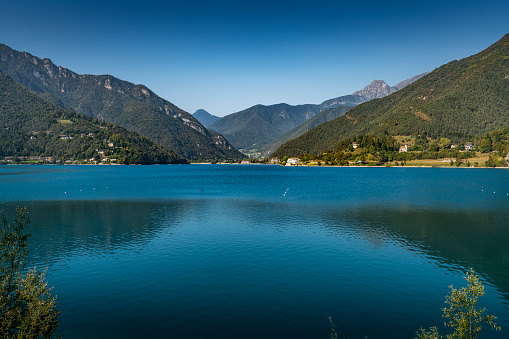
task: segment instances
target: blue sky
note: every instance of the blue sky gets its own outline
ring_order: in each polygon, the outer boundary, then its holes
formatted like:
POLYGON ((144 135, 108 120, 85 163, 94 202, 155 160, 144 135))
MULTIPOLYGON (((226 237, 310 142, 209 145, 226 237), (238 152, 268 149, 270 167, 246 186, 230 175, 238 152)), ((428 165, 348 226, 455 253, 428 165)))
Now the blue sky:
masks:
POLYGON ((509 31, 509 1, 361 1, 216 1, 189 0, 185 1, 49 1, 18 0, 2 4, 2 18, 0 22, 0 42, 18 50, 49 58, 55 63, 79 73, 94 74, 111 74, 123 80, 146 85, 159 95, 191 113, 200 107, 220 117, 259 104, 269 105, 284 102, 291 104, 317 103, 361 89, 374 79, 384 80, 390 85, 423 72, 432 70, 452 60, 470 56, 493 44, 509 31))

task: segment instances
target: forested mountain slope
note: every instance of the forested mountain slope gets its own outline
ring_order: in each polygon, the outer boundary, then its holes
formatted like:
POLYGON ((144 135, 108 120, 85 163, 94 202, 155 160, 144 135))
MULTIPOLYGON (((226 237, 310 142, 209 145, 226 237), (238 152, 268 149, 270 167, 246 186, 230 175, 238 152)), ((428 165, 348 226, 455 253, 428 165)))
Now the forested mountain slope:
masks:
POLYGON ((108 124, 70 110, 64 109, 46 101, 17 83, 6 75, 0 72, 0 161, 7 157, 33 157, 52 158, 48 161, 58 161, 62 163, 66 161, 83 160, 89 161, 93 158, 101 163, 104 158, 108 162, 131 164, 145 164, 188 163, 185 159, 168 149, 156 144, 147 138, 113 124, 108 124))
POLYGON ((220 160, 230 158, 239 158, 243 156, 223 138, 212 134, 190 114, 177 107, 170 102, 159 97, 144 85, 136 85, 129 82, 120 80, 110 75, 88 75, 78 74, 70 70, 56 65, 49 59, 41 59, 26 52, 18 52, 5 45, 0 44, 0 70, 41 97, 55 104, 99 119, 118 124, 128 129, 139 133, 164 146, 169 148, 191 160, 220 160))
POLYGON ((480 53, 458 61, 456 60, 444 65, 410 85, 386 97, 370 101, 353 108, 345 115, 315 128, 301 136, 282 145, 272 156, 276 157, 291 156, 306 153, 320 153, 334 149, 341 140, 358 135, 374 134, 405 135, 422 135, 434 138, 446 137, 454 141, 466 140, 476 135, 482 135, 490 131, 509 126, 509 33, 499 41, 480 53))

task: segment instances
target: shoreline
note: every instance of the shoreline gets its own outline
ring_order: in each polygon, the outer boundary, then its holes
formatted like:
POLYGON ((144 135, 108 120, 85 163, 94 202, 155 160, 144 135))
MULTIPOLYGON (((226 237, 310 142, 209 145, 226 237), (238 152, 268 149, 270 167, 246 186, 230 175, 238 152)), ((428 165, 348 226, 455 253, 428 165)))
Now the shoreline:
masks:
POLYGON ((213 163, 202 162, 198 163, 178 164, 46 164, 40 163, 26 164, 0 163, 0 166, 163 166, 186 165, 226 165, 249 166, 258 166, 262 165, 269 166, 290 167, 295 168, 295 167, 318 168, 434 168, 457 169, 509 169, 509 166, 505 167, 482 167, 480 166, 476 167, 472 166, 468 167, 464 166, 439 166, 435 165, 429 166, 424 165, 420 166, 404 165, 406 166, 387 166, 383 165, 377 166, 357 165, 353 166, 342 166, 336 165, 332 166, 328 165, 324 165, 320 166, 316 165, 302 165, 282 166, 278 164, 273 164, 253 163, 249 164, 231 163, 213 163))

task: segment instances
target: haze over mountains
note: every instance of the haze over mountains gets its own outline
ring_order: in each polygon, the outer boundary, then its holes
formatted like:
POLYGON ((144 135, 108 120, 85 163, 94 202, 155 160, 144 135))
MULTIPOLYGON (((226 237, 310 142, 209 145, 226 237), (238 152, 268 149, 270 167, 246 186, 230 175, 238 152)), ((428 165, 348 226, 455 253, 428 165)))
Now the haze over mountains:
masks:
POLYGON ((491 131, 509 126, 509 34, 506 34, 502 39, 478 54, 459 60, 452 61, 404 88, 384 98, 367 102, 353 108, 345 115, 323 124, 284 144, 272 155, 273 157, 294 156, 305 153, 317 154, 334 150, 340 141, 354 136, 370 134, 377 135, 421 135, 433 138, 446 137, 456 142, 468 140, 491 131))
POLYGON ((197 120, 190 114, 177 107, 170 102, 158 96, 144 85, 136 85, 129 82, 120 80, 110 75, 82 75, 52 63, 50 59, 41 59, 26 52, 18 52, 5 45, 0 44, 0 70, 42 98, 62 107, 119 125, 146 136, 152 140, 175 151, 190 160, 210 160, 239 159, 243 157, 222 135, 210 132, 197 120))
POLYGON ((231 142, 233 146, 247 154, 259 157, 267 156, 283 143, 298 136, 321 123, 332 120, 346 113, 348 109, 329 110, 337 107, 344 106, 350 107, 374 99, 384 97, 400 89, 427 74, 423 73, 401 82, 392 88, 381 80, 375 80, 363 89, 352 94, 325 101, 321 104, 291 105, 285 104, 267 105, 256 105, 247 109, 226 116, 206 125, 211 130, 221 133, 231 142), (330 111, 300 128, 298 127, 325 110, 330 111))

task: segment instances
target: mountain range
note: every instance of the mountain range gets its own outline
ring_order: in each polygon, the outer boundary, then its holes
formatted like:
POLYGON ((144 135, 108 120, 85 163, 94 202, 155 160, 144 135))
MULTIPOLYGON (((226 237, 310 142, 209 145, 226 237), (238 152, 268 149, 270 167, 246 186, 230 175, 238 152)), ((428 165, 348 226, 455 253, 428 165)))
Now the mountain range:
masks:
POLYGON ((509 33, 502 39, 478 54, 459 60, 449 62, 411 84, 386 97, 366 102, 351 109, 345 115, 323 124, 284 144, 274 153, 271 157, 296 156, 305 153, 317 154, 334 150, 340 141, 354 136, 370 134, 375 135, 419 135, 435 139, 442 137, 450 138, 453 142, 467 141, 478 135, 509 126, 509 33))
POLYGON ((12 162, 18 157, 31 157, 35 159, 53 162, 96 161, 102 161, 126 164, 149 164, 188 163, 184 158, 140 135, 113 124, 108 124, 93 118, 57 106, 41 98, 16 82, 0 71, 0 161, 7 157, 13 157, 12 162))
POLYGON ((307 120, 301 124, 294 128, 278 136, 271 141, 260 149, 259 155, 263 158, 269 157, 273 153, 277 150, 277 148, 283 144, 288 141, 296 138, 310 130, 318 126, 323 123, 330 121, 338 117, 345 115, 352 107, 350 106, 338 106, 338 107, 327 109, 322 111, 313 117, 307 120))
POLYGON ((90 75, 78 74, 68 69, 55 65, 49 58, 41 59, 26 52, 18 52, 5 45, 0 44, 0 71, 4 73, 42 98, 62 107, 103 120, 107 122, 115 123, 129 130, 135 131, 193 161, 204 160, 211 160, 238 159, 243 157, 222 135, 208 131, 203 125, 190 114, 179 108, 170 102, 158 96, 144 85, 137 85, 116 78, 110 75, 90 75))
POLYGON ((423 73, 401 82, 392 88, 381 80, 374 80, 363 89, 352 94, 325 101, 321 104, 309 104, 292 106, 287 104, 266 105, 256 105, 245 110, 228 115, 207 125, 208 129, 221 133, 231 142, 234 147, 251 156, 262 157, 269 155, 290 138, 295 138, 319 124, 336 118, 346 113, 348 108, 370 100, 383 97, 393 93, 427 74, 423 73), (325 110, 329 110, 315 120, 308 122, 312 118, 325 110), (349 107, 335 110, 330 110, 342 106, 349 107), (300 127, 305 121, 307 124, 300 127))

